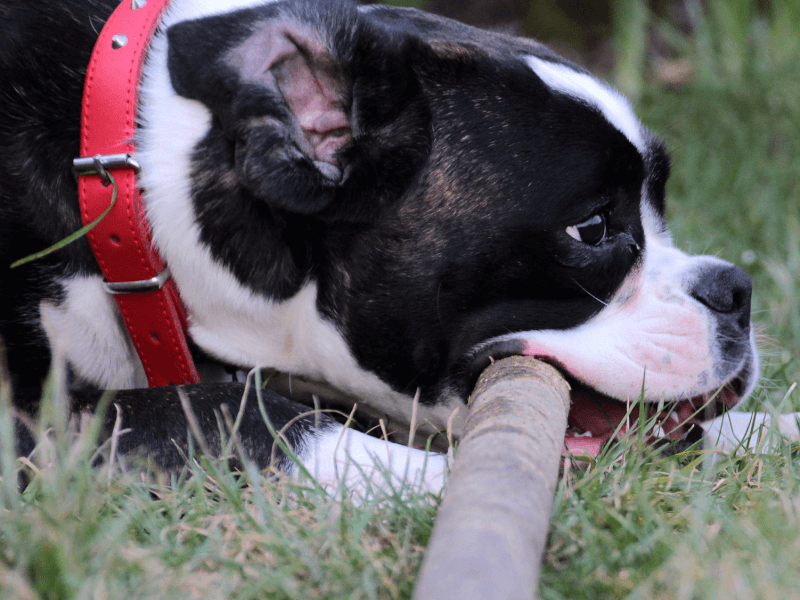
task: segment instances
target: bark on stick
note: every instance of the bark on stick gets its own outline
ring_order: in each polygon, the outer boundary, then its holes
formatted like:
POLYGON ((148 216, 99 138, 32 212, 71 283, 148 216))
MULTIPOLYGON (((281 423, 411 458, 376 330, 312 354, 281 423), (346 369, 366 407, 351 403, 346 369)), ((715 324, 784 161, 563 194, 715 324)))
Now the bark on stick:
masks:
POLYGON ((415 600, 528 600, 535 597, 541 561, 546 542, 569 408, 569 385, 553 367, 529 357, 511 357, 494 363, 481 374, 473 394, 465 427, 414 594, 415 600))

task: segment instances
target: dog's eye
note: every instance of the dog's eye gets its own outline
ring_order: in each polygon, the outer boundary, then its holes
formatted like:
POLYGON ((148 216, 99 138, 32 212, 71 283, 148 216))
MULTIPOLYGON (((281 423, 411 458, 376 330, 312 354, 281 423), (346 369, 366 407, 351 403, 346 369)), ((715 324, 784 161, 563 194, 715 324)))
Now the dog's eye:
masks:
POLYGON ((599 213, 576 225, 572 226, 566 228, 566 232, 575 239, 583 243, 591 245, 597 245, 605 239, 606 235, 606 221, 603 214, 599 213))

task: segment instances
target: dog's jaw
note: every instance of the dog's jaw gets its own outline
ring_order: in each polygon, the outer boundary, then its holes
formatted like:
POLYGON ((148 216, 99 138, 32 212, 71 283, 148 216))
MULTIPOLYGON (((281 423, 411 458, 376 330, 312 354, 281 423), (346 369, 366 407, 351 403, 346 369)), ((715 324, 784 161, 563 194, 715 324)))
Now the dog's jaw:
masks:
MULTIPOLYGON (((756 355, 752 333, 749 329, 742 331, 734 352, 723 352, 713 312, 688 294, 687 281, 695 269, 717 261, 710 257, 690 257, 677 249, 649 240, 643 265, 634 271, 613 299, 597 315, 581 326, 563 331, 536 331, 513 334, 507 337, 524 339, 526 344, 523 353, 552 360, 580 381, 605 395, 624 401, 636 400, 644 390, 644 398, 649 402, 672 401, 701 395, 730 382, 742 373, 755 374, 756 355)), ((752 374, 740 385, 743 391, 753 389, 752 374)))

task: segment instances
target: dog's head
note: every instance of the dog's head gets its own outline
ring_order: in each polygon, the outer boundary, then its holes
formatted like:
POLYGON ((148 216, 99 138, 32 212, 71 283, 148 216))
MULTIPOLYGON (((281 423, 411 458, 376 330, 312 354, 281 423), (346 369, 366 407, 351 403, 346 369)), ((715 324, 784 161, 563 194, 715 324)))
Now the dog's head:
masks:
MULTIPOLYGON (((144 181, 145 190, 160 190, 148 206, 155 237, 186 297, 197 343, 233 362, 274 366, 329 381, 357 396, 375 395, 374 376, 396 393, 411 395, 419 388, 423 405, 465 398, 479 371, 492 359, 511 354, 536 355, 560 367, 575 385, 573 426, 603 439, 626 401, 679 403, 676 414, 686 417, 720 388, 717 404, 731 407, 753 387, 758 365, 750 328, 750 280, 741 269, 712 257, 690 257, 673 247, 663 218, 669 159, 663 145, 644 129, 621 94, 534 42, 485 32, 415 11, 377 7, 361 9, 342 3, 275 3, 200 19, 173 15, 165 44, 162 84, 146 83, 142 94, 154 104, 161 93, 191 125, 174 151, 182 163, 144 181), (217 305, 218 312, 258 315, 246 304, 262 300, 263 311, 290 305, 308 290, 317 310, 343 340, 360 374, 338 374, 318 363, 319 347, 331 339, 284 342, 276 351, 266 337, 285 326, 269 319, 249 325, 271 350, 260 353, 258 342, 217 340, 209 323, 208 300, 229 292, 198 284, 213 269, 226 272, 225 287, 238 286, 237 298, 217 305), (185 248, 198 245, 211 265, 200 272, 185 248)), ((171 146, 172 139, 150 140, 145 135, 142 160, 158 170, 151 147, 171 146)))

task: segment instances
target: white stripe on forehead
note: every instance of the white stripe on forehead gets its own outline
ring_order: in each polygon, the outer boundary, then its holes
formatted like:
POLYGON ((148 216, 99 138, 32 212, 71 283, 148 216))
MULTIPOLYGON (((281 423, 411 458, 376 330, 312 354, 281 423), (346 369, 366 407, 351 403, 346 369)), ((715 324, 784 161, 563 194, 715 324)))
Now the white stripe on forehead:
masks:
POLYGON ((526 61, 543 82, 556 91, 567 95, 598 109, 612 125, 625 135, 634 146, 644 155, 646 149, 646 144, 641 124, 635 115, 629 102, 622 94, 588 74, 579 72, 566 65, 538 58, 534 56, 525 56, 526 61))
POLYGON ((274 3, 278 0, 174 0, 169 6, 160 24, 162 30, 180 21, 219 15, 242 9, 253 8, 274 3))

